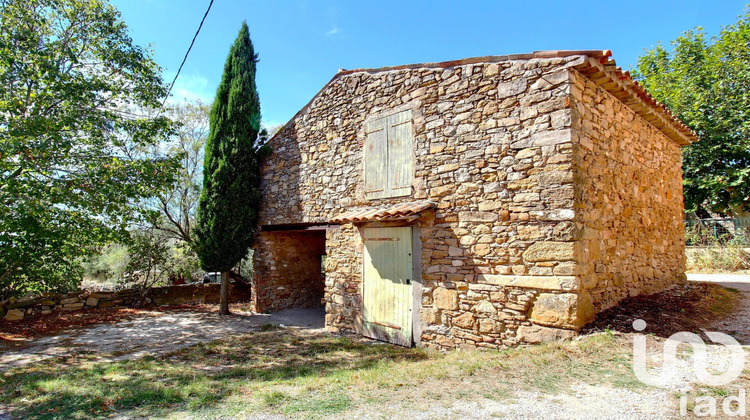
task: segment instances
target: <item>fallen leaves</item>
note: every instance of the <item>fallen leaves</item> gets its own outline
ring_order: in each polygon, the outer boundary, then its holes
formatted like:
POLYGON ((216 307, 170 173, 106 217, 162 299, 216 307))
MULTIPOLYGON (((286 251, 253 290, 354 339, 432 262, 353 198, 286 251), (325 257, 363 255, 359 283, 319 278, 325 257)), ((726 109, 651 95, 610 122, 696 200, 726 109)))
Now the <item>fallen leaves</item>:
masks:
POLYGON ((216 311, 216 305, 197 305, 181 304, 183 305, 159 306, 144 308, 95 308, 72 311, 54 311, 49 314, 40 314, 26 317, 23 321, 12 321, 0 320, 0 343, 16 342, 39 336, 48 335, 61 331, 85 326, 106 323, 114 323, 132 318, 137 315, 153 313, 157 311, 176 311, 209 312, 216 311))

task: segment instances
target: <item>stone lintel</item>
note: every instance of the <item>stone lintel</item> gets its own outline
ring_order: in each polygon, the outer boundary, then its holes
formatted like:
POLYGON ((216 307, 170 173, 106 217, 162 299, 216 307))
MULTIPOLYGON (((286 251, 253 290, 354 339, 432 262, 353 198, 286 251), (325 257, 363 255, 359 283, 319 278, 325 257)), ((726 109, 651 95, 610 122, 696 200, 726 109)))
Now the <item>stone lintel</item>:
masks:
POLYGON ((537 132, 526 138, 511 143, 510 148, 513 149, 521 149, 535 147, 550 146, 572 142, 572 139, 576 137, 574 129, 568 128, 567 129, 549 130, 537 132))
POLYGON ((517 275, 478 275, 478 283, 483 283, 501 286, 510 287, 527 288, 545 290, 570 291, 574 291, 578 290, 578 282, 576 276, 539 276, 525 275, 521 276, 517 275))

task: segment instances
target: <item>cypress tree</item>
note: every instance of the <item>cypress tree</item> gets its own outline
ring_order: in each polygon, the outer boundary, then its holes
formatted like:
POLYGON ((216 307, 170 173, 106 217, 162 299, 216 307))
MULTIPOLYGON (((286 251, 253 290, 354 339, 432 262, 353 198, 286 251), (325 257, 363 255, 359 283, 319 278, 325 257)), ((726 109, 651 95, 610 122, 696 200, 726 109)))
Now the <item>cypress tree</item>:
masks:
POLYGON ((244 22, 226 60, 223 74, 210 115, 210 132, 205 147, 204 173, 203 185, 197 213, 196 248, 203 269, 207 271, 222 272, 221 285, 220 314, 228 314, 228 273, 247 253, 253 239, 260 201, 259 186, 259 149, 258 138, 261 117, 259 100, 255 80, 257 58, 249 34, 248 25, 244 22))

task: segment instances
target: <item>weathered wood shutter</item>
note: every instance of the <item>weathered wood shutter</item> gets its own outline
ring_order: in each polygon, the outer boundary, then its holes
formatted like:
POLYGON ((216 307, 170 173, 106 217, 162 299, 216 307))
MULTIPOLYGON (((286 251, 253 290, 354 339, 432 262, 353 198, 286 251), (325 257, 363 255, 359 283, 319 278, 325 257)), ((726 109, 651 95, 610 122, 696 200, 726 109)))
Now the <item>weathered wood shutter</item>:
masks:
POLYGON ((366 138, 364 148, 364 179, 365 185, 364 190, 366 199, 371 199, 382 198, 386 196, 387 182, 387 131, 385 125, 385 119, 381 118, 370 122, 366 125, 366 138))
POLYGON ((403 196, 411 194, 412 179, 412 135, 411 112, 407 110, 387 117, 388 135, 388 151, 389 173, 388 186, 390 190, 388 196, 393 197, 403 196))
POLYGON ((364 168, 365 198, 372 199, 405 196, 410 195, 413 175, 413 161, 411 110, 400 112, 368 122, 365 128, 364 168))

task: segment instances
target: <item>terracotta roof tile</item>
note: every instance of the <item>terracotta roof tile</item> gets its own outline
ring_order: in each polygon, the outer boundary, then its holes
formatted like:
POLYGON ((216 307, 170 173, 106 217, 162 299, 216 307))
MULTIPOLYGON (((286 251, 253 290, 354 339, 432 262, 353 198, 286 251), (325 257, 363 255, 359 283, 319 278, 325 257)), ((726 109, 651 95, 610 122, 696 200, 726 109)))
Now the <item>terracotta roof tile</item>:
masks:
POLYGON ((696 134, 675 115, 662 103, 653 98, 637 81, 632 78, 628 71, 623 71, 610 56, 610 54, 599 57, 588 56, 584 62, 573 67, 605 90, 606 90, 678 144, 684 146, 699 140, 696 134))
POLYGON ((367 208, 350 211, 340 215, 331 219, 329 223, 345 223, 349 222, 353 223, 371 221, 378 221, 399 220, 422 212, 429 209, 433 208, 437 205, 430 201, 416 201, 398 204, 383 208, 367 208))

